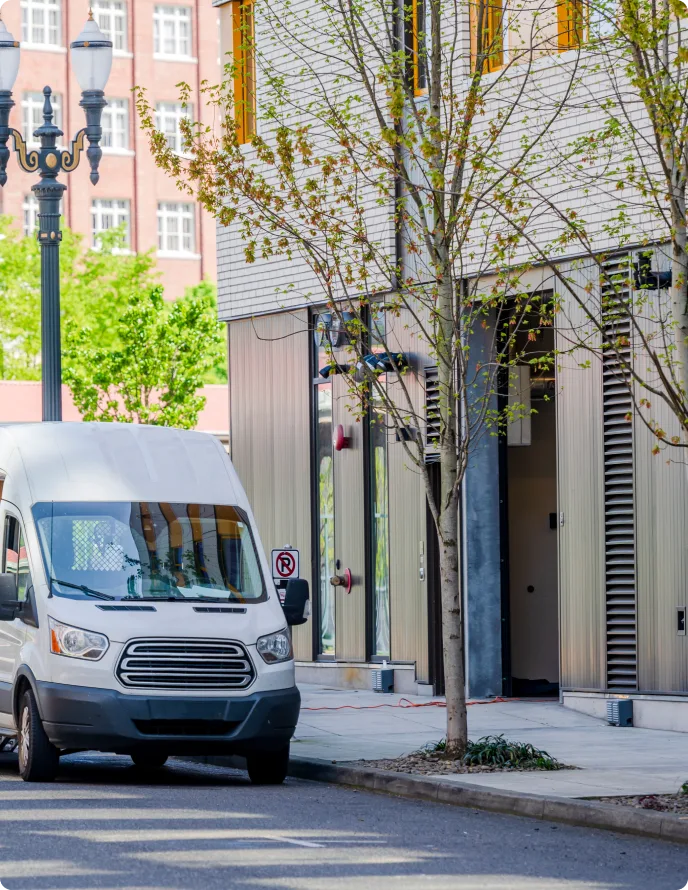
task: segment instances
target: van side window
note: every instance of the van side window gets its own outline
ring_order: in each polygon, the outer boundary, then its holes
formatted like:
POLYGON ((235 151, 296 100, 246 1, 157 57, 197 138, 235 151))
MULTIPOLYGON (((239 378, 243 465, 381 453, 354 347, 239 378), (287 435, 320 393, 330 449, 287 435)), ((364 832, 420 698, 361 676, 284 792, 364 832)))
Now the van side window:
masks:
POLYGON ((32 585, 24 537, 19 521, 14 516, 7 516, 5 524, 3 566, 3 572, 16 575, 17 581, 17 599, 22 602, 26 601, 28 588, 32 585))

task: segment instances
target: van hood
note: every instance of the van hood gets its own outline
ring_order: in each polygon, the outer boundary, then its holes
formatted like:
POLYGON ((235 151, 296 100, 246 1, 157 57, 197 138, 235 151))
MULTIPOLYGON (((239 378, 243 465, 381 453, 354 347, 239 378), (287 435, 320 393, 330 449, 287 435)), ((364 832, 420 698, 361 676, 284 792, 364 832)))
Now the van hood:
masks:
POLYGON ((111 642, 125 643, 131 639, 145 637, 222 639, 238 640, 252 646, 258 637, 282 629, 286 626, 286 619, 277 599, 272 597, 266 602, 245 605, 235 604, 214 604, 183 602, 154 602, 136 603, 86 601, 54 596, 45 602, 48 615, 54 619, 80 628, 105 634, 111 642), (239 611, 221 611, 228 609, 239 611))

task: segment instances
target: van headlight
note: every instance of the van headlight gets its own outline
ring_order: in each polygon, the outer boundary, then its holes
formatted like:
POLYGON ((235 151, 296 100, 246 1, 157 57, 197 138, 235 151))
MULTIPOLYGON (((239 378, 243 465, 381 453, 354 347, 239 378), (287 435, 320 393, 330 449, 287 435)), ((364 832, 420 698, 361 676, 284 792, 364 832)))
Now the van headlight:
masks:
POLYGON ((258 638, 256 645, 257 650, 266 663, 271 664, 287 661, 293 658, 293 651, 291 637, 289 630, 285 629, 274 633, 258 638))
POLYGON ((109 640, 105 635, 67 625, 49 618, 51 653, 76 658, 80 658, 95 661, 101 659, 109 647, 109 640))

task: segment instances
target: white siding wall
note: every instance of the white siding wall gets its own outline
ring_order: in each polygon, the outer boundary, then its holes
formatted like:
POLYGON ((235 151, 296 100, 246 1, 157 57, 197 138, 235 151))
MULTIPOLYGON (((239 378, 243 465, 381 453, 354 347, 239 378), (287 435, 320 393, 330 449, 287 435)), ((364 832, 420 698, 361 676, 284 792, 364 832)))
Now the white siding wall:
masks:
MULTIPOLYGON (((563 226, 545 204, 551 200, 565 212, 574 211, 587 226, 597 250, 619 247, 620 232, 610 232, 610 223, 624 205, 630 218, 624 232, 630 243, 640 243, 643 237, 661 237, 664 232, 627 190, 617 190, 615 182, 605 189, 599 176, 602 167, 580 170, 573 164, 554 163, 572 139, 600 129, 605 117, 595 108, 622 84, 617 71, 613 91, 602 57, 589 52, 544 53, 546 48, 541 38, 534 60, 485 76, 485 115, 479 118, 476 132, 486 133, 496 111, 510 107, 519 91, 518 110, 504 129, 491 159, 505 168, 519 157, 524 136, 547 132, 538 145, 539 158, 528 173, 537 182, 542 198, 535 198, 529 234, 539 248, 523 248, 513 259, 535 258, 540 248, 553 258, 579 255, 584 248, 574 243, 564 250, 552 248, 552 241, 563 226), (568 109, 552 123, 558 103, 568 102, 568 109)), ((302 258, 273 257, 245 263, 244 244, 235 228, 218 230, 219 313, 222 320, 320 303, 324 297, 316 277, 302 258)), ((321 133, 323 127, 309 117, 301 73, 306 65, 317 72, 320 84, 316 89, 330 91, 334 101, 362 90, 358 84, 343 85, 335 76, 343 70, 336 60, 346 57, 346 50, 330 46, 319 18, 321 7, 302 0, 284 6, 284 31, 279 32, 256 3, 256 33, 258 49, 283 76, 289 89, 293 89, 292 107, 288 110, 290 125, 309 122, 321 133), (285 31, 293 31, 292 52, 285 50, 285 31)), ((364 208, 369 231, 393 258, 392 199, 380 202, 378 193, 361 179, 360 203, 364 208)), ((467 87, 470 55, 470 30, 466 3, 461 13, 454 59, 454 91, 459 95, 467 87)), ((480 251, 485 240, 481 226, 477 223, 472 238, 473 257, 464 252, 462 274, 485 274, 490 259, 480 251)), ((541 0, 541 33, 551 31, 554 0, 541 0)), ((509 40, 512 49, 529 29, 528 21, 511 30, 509 40)), ((268 90, 258 60, 258 103, 265 103, 268 90)), ((382 27, 379 4, 370 4, 371 28, 382 27)), ((423 257, 408 264, 422 276, 423 257)), ((448 32, 454 26, 453 5, 448 5, 448 32)), ((631 117, 641 120, 641 107, 631 106, 631 117)), ((281 16, 281 7, 271 3, 272 15, 281 16)), ((377 134, 377 126, 371 115, 370 133, 377 134)), ((517 14, 533 16, 530 10, 517 14)), ((377 63, 371 56, 371 70, 377 63)))

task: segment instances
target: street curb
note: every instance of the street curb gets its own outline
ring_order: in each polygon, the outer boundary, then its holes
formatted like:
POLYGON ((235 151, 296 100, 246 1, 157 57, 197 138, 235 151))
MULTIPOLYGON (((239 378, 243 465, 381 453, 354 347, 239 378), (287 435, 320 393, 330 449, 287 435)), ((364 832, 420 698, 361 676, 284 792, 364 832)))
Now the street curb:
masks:
MULTIPOLYGON (((358 766, 348 766, 317 759, 291 757, 288 776, 307 780, 343 785, 403 797, 553 822, 630 834, 665 841, 688 844, 688 816, 679 816, 638 810, 630 807, 616 806, 591 801, 498 790, 486 786, 444 781, 440 778, 420 776, 358 766)), ((188 757, 178 758, 193 762, 240 769, 244 764, 243 759, 222 756, 188 757)))
POLYGON ((441 779, 355 766, 347 766, 316 759, 291 758, 288 775, 298 778, 344 785, 415 799, 424 800, 512 815, 637 835, 661 840, 688 844, 688 817, 637 810, 629 807, 616 806, 590 801, 506 791, 466 783, 446 782, 441 779))

